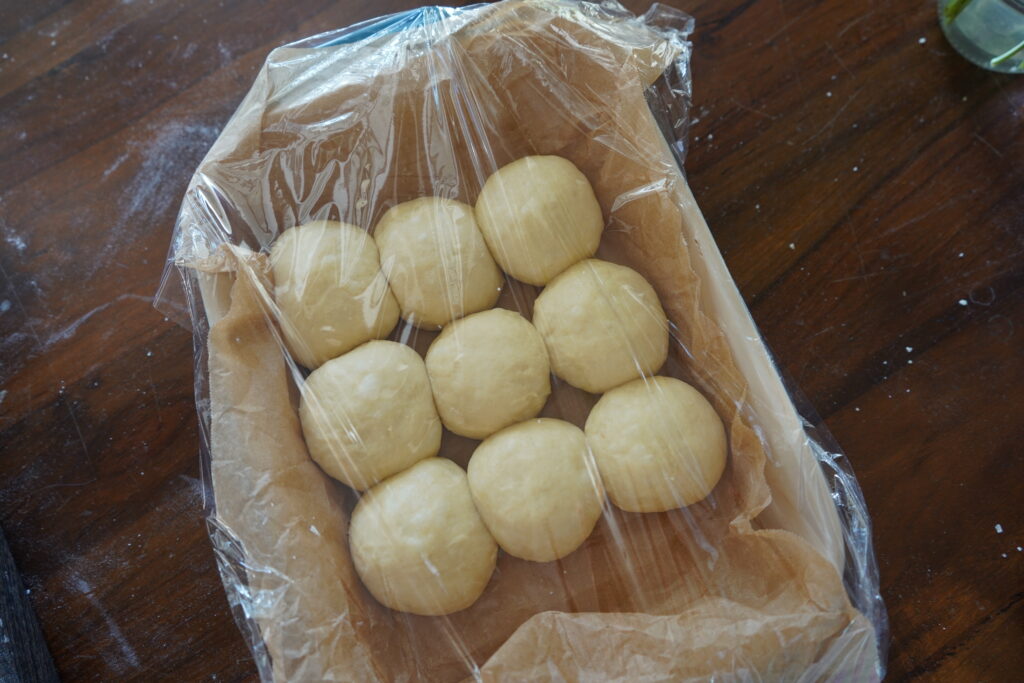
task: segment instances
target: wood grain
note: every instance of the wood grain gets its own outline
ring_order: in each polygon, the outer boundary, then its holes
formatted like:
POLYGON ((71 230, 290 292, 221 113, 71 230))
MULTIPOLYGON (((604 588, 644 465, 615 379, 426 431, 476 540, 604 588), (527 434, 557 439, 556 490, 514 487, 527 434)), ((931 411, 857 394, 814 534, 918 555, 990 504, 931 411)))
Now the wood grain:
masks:
MULTIPOLYGON (((1024 417, 1024 80, 982 72, 958 57, 942 38, 933 3, 782 0, 676 0, 695 17, 694 102, 688 176, 732 271, 776 357, 841 444, 860 479, 871 511, 892 635, 889 669, 892 680, 1014 680, 1024 668, 1024 507, 1021 502, 1024 417)), ((0 4, 0 518, 60 674, 66 680, 255 680, 253 664, 229 612, 204 526, 190 335, 151 309, 179 200, 191 173, 245 92, 270 48, 290 40, 417 4, 412 2, 90 0, 0 4)))

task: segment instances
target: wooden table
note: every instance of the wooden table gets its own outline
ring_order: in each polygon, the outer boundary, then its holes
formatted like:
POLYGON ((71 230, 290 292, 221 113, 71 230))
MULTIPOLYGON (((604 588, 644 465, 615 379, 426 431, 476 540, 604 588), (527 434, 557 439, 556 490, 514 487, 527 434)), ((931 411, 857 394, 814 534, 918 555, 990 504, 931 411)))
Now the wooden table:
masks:
MULTIPOLYGON (((796 381, 845 450, 860 479, 872 514, 884 595, 891 620, 891 679, 1012 680, 1024 669, 1024 487, 1024 79, 986 74, 959 58, 942 38, 931 2, 677 0, 697 21, 689 178, 741 290, 784 371, 796 381)), ((403 1, 253 0, 42 0, 0 5, 0 480, 0 519, 60 673, 68 680, 253 680, 254 665, 231 617, 206 534, 194 403, 191 335, 151 308, 180 198, 195 167, 241 99, 272 46, 416 3, 403 1)))

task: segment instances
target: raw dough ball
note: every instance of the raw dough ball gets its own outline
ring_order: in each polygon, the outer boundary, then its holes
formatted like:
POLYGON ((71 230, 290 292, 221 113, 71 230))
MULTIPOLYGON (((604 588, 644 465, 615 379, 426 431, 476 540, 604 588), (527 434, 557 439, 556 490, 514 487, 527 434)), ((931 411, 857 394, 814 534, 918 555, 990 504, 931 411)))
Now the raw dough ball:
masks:
POLYGON ((469 607, 483 592, 495 567, 498 548, 475 509, 464 472, 453 462, 439 457, 423 461, 378 485, 362 497, 352 515, 349 534, 351 552, 356 570, 367 589, 379 602, 393 609, 421 615, 444 615, 469 607))
POLYGON ((329 361, 310 374, 302 388, 300 415, 303 431, 311 456, 329 475, 358 490, 363 490, 425 458, 435 455, 440 448, 441 424, 435 409, 424 364, 419 355, 410 347, 390 341, 374 341, 365 344, 336 359, 329 361))
POLYGON ((712 406, 697 390, 680 380, 661 376, 635 380, 606 393, 593 408, 585 424, 586 435, 610 498, 621 509, 633 512, 658 512, 689 505, 704 499, 714 488, 725 468, 727 448, 726 435, 722 422, 712 406))
POLYGON ((550 392, 549 365, 544 344, 536 329, 518 313, 504 309, 494 309, 465 317, 448 325, 432 343, 426 355, 426 366, 438 411, 445 427, 459 435, 480 439, 516 422, 533 417, 541 411, 550 392))
POLYGON ((556 419, 542 418, 519 423, 492 435, 477 447, 468 466, 469 485, 476 506, 492 535, 507 553, 523 559, 541 562, 553 561, 567 555, 579 547, 592 531, 601 514, 604 495, 599 476, 582 431, 572 424, 556 419))
POLYGON ((547 347, 553 372, 572 385, 592 393, 600 393, 642 375, 655 373, 667 359, 669 337, 667 319, 654 290, 644 278, 630 268, 595 259, 589 259, 573 266, 550 283, 535 301, 533 321, 547 347))
POLYGON ((387 337, 398 321, 399 309, 380 267, 377 247, 366 232, 354 226, 333 221, 316 221, 287 230, 277 238, 270 253, 275 283, 274 295, 281 312, 281 327, 288 347, 297 362, 311 369, 369 340, 387 337))
POLYGON ((543 285, 571 265, 594 254, 597 250, 604 224, 602 212, 589 181, 569 160, 557 156, 529 156, 508 164, 489 177, 482 190, 475 207, 477 221, 491 251, 499 265, 513 277, 532 285, 543 285))
POLYGON ((385 213, 375 230, 374 237, 380 250, 382 268, 399 303, 405 319, 421 327, 438 328, 464 315, 491 308, 498 299, 503 281, 502 273, 495 264, 477 227, 472 207, 456 201, 434 197, 424 197, 397 205, 385 213))

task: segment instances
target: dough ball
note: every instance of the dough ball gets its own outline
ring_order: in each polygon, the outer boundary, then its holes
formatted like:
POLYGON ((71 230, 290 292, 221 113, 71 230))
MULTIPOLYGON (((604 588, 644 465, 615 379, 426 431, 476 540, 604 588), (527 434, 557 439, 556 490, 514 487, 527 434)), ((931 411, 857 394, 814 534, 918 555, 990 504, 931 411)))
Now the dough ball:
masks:
POLYGON ((477 221, 491 251, 499 265, 512 276, 531 285, 543 285, 571 265, 594 254, 597 250, 604 224, 602 212, 589 181, 569 160, 557 156, 529 156, 508 164, 489 177, 482 190, 475 207, 477 221))
POLYGON ((503 281, 502 273, 495 264, 477 227, 472 207, 456 201, 434 197, 424 197, 397 205, 385 213, 375 230, 374 237, 380 250, 382 269, 401 308, 403 318, 418 326, 435 329, 465 315, 491 308, 498 299, 503 281))
POLYGON ((635 380, 610 391, 601 398, 590 413, 585 426, 586 435, 610 498, 621 509, 633 512, 658 512, 693 504, 705 498, 714 488, 725 468, 727 448, 726 434, 721 420, 709 402, 693 387, 677 379, 659 376, 635 380))
POLYGON ((448 614, 471 606, 485 589, 496 564, 497 546, 474 507, 465 474, 459 466, 446 459, 432 458, 420 462, 371 489, 358 503, 351 518, 349 533, 351 553, 356 570, 367 589, 379 602, 392 609, 427 616, 448 614))
POLYGON ((419 355, 410 347, 390 341, 373 341, 365 344, 340 357, 327 362, 309 375, 301 390, 300 417, 304 436, 312 458, 331 476, 358 490, 363 490, 425 458, 436 455, 440 447, 441 425, 435 409, 424 364, 419 355))
POLYGON ((279 236, 272 247, 271 261, 275 283, 274 296, 281 313, 281 326, 287 346, 297 362, 311 370, 369 340, 387 337, 398 321, 399 309, 380 267, 377 246, 366 232, 352 225, 331 221, 316 221, 287 230, 279 236))
POLYGON ((426 365, 438 412, 446 428, 459 435, 481 439, 509 425, 535 416, 541 411, 550 392, 549 363, 543 341, 535 328, 519 314, 505 309, 494 309, 465 317, 448 325, 432 343, 426 355, 426 365))
POLYGON ((546 562, 564 557, 579 547, 590 534, 602 512, 604 494, 596 467, 589 452, 583 431, 568 422, 549 418, 541 418, 515 424, 491 436, 478 446, 469 462, 468 475, 470 489, 480 515, 499 545, 509 554, 527 560, 546 562))
POLYGON ((654 289, 641 275, 629 268, 596 259, 590 259, 577 264, 554 279, 535 301, 533 321, 547 347, 553 372, 572 385, 592 393, 600 393, 645 374, 654 374, 667 359, 669 337, 667 320, 654 289))

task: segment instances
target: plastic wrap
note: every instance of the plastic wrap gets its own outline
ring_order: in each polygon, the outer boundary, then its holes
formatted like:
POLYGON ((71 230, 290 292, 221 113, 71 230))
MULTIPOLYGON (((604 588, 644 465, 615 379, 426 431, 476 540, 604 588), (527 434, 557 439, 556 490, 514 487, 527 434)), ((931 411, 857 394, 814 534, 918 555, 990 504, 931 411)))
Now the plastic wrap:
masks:
MULTIPOLYGON (((210 531, 230 603, 264 680, 824 680, 876 680, 884 674, 886 626, 865 505, 847 461, 800 418, 722 260, 682 174, 690 86, 690 17, 657 4, 638 18, 611 1, 597 4, 559 0, 507 1, 458 9, 429 7, 322 34, 272 51, 250 91, 195 174, 181 207, 157 306, 195 330, 196 380, 210 531), (670 340, 665 365, 650 371, 636 350, 637 374, 681 378, 707 399, 725 426, 729 452, 720 481, 700 502, 662 512, 625 512, 604 498, 595 527, 576 550, 554 561, 529 561, 502 551, 481 595, 467 607, 442 616, 422 616, 385 607, 370 594, 353 565, 347 529, 361 494, 327 475, 310 456, 309 371, 337 354, 305 347, 282 287, 282 262, 296 267, 331 253, 343 271, 363 236, 316 239, 308 250, 274 250, 275 240, 291 228, 317 221, 342 221, 374 236, 390 208, 425 196, 460 202, 481 222, 480 193, 493 173, 519 159, 542 155, 566 159, 585 176, 600 208, 598 259, 630 267, 650 283, 667 317, 670 340)), ((498 299, 469 290, 491 276, 471 275, 459 259, 401 281, 390 254, 354 295, 356 303, 325 324, 342 337, 364 324, 367 338, 385 337, 426 355, 444 322, 413 311, 415 295, 437 286, 452 321, 493 304, 532 319, 549 252, 559 252, 584 212, 567 198, 559 228, 536 239, 551 240, 521 271, 533 286, 497 270, 498 299), (402 289, 402 319, 393 326, 392 295, 402 289)), ((599 397, 554 376, 540 415, 583 427, 599 397)), ((382 399, 382 390, 370 397, 389 434, 414 427, 419 419, 405 383, 382 399)), ((481 441, 442 430, 438 455, 465 468, 481 441)), ((440 254, 481 248, 462 231, 442 249, 420 217, 418 238, 440 254)), ((504 408, 518 400, 498 381, 476 404, 504 408)), ((525 231, 508 242, 486 242, 494 261, 502 265, 525 231)), ((613 318, 601 322, 610 333, 627 335, 639 323, 613 318)), ((598 295, 605 298, 632 289, 601 280, 598 295)), ((357 413, 364 405, 347 393, 336 402, 357 413)), ((342 294, 334 292, 320 303, 335 312, 342 294)), ((423 510, 438 502, 424 489, 423 510)), ((299 298, 313 286, 299 277, 299 298)), ((349 481, 361 491, 375 481, 349 481)))

